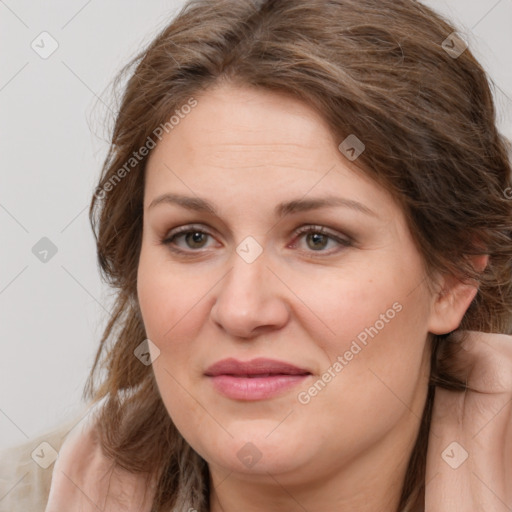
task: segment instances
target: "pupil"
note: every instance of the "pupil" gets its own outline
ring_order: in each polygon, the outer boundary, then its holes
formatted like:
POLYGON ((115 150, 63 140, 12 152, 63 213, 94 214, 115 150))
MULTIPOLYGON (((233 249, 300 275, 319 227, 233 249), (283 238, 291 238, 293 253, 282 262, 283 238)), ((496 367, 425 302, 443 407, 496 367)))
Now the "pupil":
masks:
POLYGON ((195 232, 188 234, 191 235, 193 243, 198 243, 200 244, 202 240, 201 240, 203 236, 203 233, 198 232, 195 232))
POLYGON ((321 248, 325 247, 325 243, 318 246, 320 245, 316 245, 316 242, 324 240, 323 241, 325 242, 326 240, 325 239, 325 235, 324 235, 317 233, 312 233, 314 234, 310 234, 310 238, 313 239, 314 242, 316 246, 316 248, 321 248))

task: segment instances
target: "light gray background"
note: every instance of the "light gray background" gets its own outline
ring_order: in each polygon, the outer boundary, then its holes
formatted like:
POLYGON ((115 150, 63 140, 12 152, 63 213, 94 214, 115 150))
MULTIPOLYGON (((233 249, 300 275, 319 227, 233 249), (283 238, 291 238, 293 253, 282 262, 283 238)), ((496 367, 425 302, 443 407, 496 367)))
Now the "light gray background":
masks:
MULTIPOLYGON (((96 263, 95 246, 87 215, 88 204, 107 149, 108 131, 111 124, 106 89, 117 71, 166 24, 184 1, 87 0, 32 2, 28 0, 0 0, 0 127, 1 175, 0 198, 0 448, 23 441, 45 431, 81 409, 80 398, 107 316, 110 302, 109 291, 100 281, 96 263), (45 30, 58 42, 58 49, 45 60, 30 45, 45 30), (44 264, 33 254, 32 247, 43 237, 50 238, 58 252, 44 264)), ((424 3, 447 15, 468 38, 472 50, 497 84, 498 126, 507 137, 512 137, 512 0, 429 0, 424 3)), ((45 48, 50 48, 50 41, 46 39, 45 48)))

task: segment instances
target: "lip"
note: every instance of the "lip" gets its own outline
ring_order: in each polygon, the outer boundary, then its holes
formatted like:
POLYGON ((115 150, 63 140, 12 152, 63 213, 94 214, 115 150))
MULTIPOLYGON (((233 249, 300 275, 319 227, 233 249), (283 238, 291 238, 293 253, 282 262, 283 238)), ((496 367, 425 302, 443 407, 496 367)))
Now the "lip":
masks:
POLYGON ((298 384, 312 374, 308 370, 286 362, 264 358, 258 358, 245 362, 230 358, 219 361, 212 365, 205 371, 205 375, 209 378, 216 390, 227 397, 232 399, 250 401, 267 399, 281 394, 298 384))

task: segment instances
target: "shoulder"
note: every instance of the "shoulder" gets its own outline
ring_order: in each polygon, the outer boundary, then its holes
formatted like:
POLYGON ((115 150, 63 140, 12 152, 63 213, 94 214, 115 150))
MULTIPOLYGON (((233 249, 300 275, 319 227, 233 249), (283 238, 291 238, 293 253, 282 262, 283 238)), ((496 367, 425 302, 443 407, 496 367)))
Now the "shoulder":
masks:
POLYGON ((102 447, 98 415, 90 412, 82 422, 70 431, 60 449, 58 458, 55 463, 45 512, 96 512, 100 510, 111 512, 150 512, 152 505, 156 482, 152 475, 131 472, 125 469, 113 459, 105 454, 102 447))
POLYGON ((62 422, 50 429, 28 440, 0 451, 0 512, 11 512, 24 511, 43 512, 46 506, 51 485, 53 468, 59 452, 69 431, 76 425, 87 411, 85 409, 72 415, 62 422))

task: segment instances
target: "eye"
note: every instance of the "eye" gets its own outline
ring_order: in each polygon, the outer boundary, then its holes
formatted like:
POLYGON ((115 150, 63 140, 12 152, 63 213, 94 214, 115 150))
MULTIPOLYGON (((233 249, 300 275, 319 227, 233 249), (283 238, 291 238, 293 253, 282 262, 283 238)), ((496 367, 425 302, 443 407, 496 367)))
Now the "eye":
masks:
MULTIPOLYGON (((307 246, 310 250, 305 249, 305 252, 322 253, 318 256, 323 256, 331 254, 339 250, 339 246, 344 247, 351 247, 352 241, 326 229, 324 226, 303 226, 295 231, 293 242, 287 247, 292 248, 297 248, 297 240, 305 239, 307 246), (334 242, 335 247, 333 251, 324 251, 330 242, 334 242)), ((183 254, 200 253, 199 249, 203 249, 207 248, 206 242, 212 235, 200 227, 188 225, 174 229, 161 243, 168 246, 174 253, 183 254), (183 239, 185 246, 180 247, 176 242, 183 239)))
POLYGON ((169 236, 162 240, 162 244, 168 245, 171 250, 178 253, 184 253, 188 251, 186 249, 203 249, 205 246, 205 242, 209 236, 213 236, 201 229, 201 228, 188 225, 177 228, 171 232, 169 236), (176 247, 176 240, 183 239, 187 246, 184 250, 181 248, 176 247))
POLYGON ((352 245, 352 241, 350 239, 341 237, 335 233, 331 232, 322 226, 304 226, 295 232, 296 237, 292 244, 292 248, 296 247, 296 240, 301 238, 305 240, 308 248, 313 252, 320 252, 329 254, 333 251, 323 251, 329 243, 329 241, 334 242, 337 246, 348 247, 352 245))

